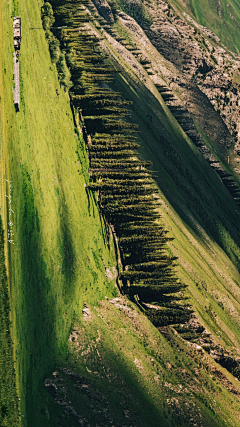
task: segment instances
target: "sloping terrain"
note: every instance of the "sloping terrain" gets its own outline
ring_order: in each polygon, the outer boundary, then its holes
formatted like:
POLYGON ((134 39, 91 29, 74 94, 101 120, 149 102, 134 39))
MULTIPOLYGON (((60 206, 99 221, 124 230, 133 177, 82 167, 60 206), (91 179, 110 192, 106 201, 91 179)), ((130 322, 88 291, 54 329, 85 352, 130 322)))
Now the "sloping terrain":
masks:
POLYGON ((89 183, 88 160, 81 131, 72 115, 68 95, 58 83, 56 65, 51 62, 44 29, 29 30, 33 27, 41 28, 41 2, 24 0, 18 3, 10 0, 8 4, 1 2, 1 30, 7 37, 1 37, 1 167, 2 190, 1 212, 7 242, 9 219, 9 187, 6 179, 12 183, 11 202, 14 239, 5 247, 11 304, 12 336, 22 426, 88 425, 151 426, 239 426, 239 402, 240 294, 239 289, 240 241, 238 191, 238 130, 234 125, 238 119, 238 58, 226 50, 215 36, 166 2, 146 3, 133 12, 129 5, 123 4, 110 8, 107 2, 93 12, 94 20, 89 24, 89 30, 102 37, 101 46, 120 72, 110 87, 121 91, 125 99, 132 101, 131 120, 140 126, 139 138, 141 158, 152 161, 160 193, 162 222, 175 240, 168 243, 169 254, 178 257, 177 276, 189 286, 186 293, 195 313, 188 325, 156 329, 140 310, 119 293, 116 287, 117 268, 113 244, 107 245, 104 225, 94 196, 86 192, 84 184, 89 183), (22 19, 23 36, 20 53, 20 74, 21 108, 17 114, 14 109, 12 87, 13 48, 12 39, 12 16, 20 14, 22 19), (212 86, 221 77, 225 85, 212 86))
MULTIPOLYGON (((240 29, 239 24, 239 6, 237 1, 224 1, 226 0, 210 1, 208 0, 201 2, 201 6, 197 1, 184 0, 184 6, 186 5, 193 14, 199 23, 213 31, 230 50, 236 53, 239 53, 239 33, 240 29)), ((178 6, 183 7, 183 3, 178 2, 178 6)))
MULTIPOLYGON (((218 170, 212 168, 212 163, 218 163, 221 171, 229 171, 232 166, 227 160, 233 150, 233 142, 227 128, 197 84, 189 80, 185 74, 161 55, 154 47, 136 22, 124 13, 119 12, 119 17, 113 29, 125 37, 123 42, 116 41, 118 37, 105 33, 106 41, 101 42, 112 56, 114 62, 122 71, 116 84, 123 92, 125 97, 133 101, 133 121, 139 123, 141 130, 140 137, 142 148, 142 156, 153 161, 153 169, 159 172, 156 178, 160 188, 164 202, 161 209, 166 227, 176 239, 169 245, 174 256, 179 256, 180 277, 189 285, 190 292, 195 296, 195 305, 202 319, 217 332, 221 320, 216 320, 216 327, 205 312, 211 305, 218 319, 219 307, 214 289, 218 288, 223 305, 226 301, 220 289, 229 288, 231 281, 235 290, 237 301, 239 276, 237 270, 231 272, 229 260, 233 261, 237 268, 239 264, 239 232, 238 227, 239 209, 238 205, 219 176, 218 170), (185 127, 180 120, 179 108, 188 108, 187 112, 193 124, 185 127), (172 105, 164 101, 165 92, 158 93, 161 88, 167 88, 172 98, 172 105), (127 49, 130 42, 135 46, 136 54, 127 49), (209 300, 205 301, 206 294, 201 285, 206 286, 209 300), (187 137, 186 132, 192 136, 191 140, 187 137), (218 287, 219 279, 222 284, 218 287)), ((236 328, 231 326, 225 336, 231 337, 231 330, 236 328)), ((173 52, 173 46, 169 40, 168 50, 173 52)), ((236 317, 239 310, 236 306, 236 317)))
POLYGON ((53 369, 57 354, 63 353, 74 317, 82 310, 85 299, 94 304, 106 295, 112 296, 115 291, 114 273, 115 263, 114 250, 109 251, 104 236, 104 232, 94 198, 87 198, 84 186, 84 172, 87 177, 87 156, 82 150, 82 140, 74 126, 68 98, 59 85, 55 69, 51 64, 47 44, 43 30, 30 31, 28 26, 41 25, 38 3, 20 4, 15 14, 22 15, 23 38, 20 54, 20 70, 21 104, 19 113, 15 113, 12 90, 12 16, 13 10, 11 3, 2 9, 3 32, 9 36, 3 38, 2 54, 1 85, 2 209, 7 255, 6 260, 10 283, 14 350, 16 361, 16 372, 21 402, 22 419, 29 418, 34 423, 36 407, 41 401, 41 392, 44 388, 44 378, 47 371, 53 369), (6 179, 12 183, 11 196, 13 243, 8 243, 9 203, 5 195, 9 196, 9 187, 6 179), (110 280, 105 274, 107 268, 112 274, 110 280))

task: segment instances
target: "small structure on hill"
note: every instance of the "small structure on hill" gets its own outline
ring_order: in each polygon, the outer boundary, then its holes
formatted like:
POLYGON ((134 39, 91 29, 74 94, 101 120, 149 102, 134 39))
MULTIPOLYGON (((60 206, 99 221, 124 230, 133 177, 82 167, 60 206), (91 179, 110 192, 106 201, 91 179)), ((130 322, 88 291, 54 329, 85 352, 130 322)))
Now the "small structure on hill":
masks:
POLYGON ((14 85, 14 102, 15 108, 17 112, 20 111, 20 96, 19 75, 19 59, 20 53, 19 53, 22 35, 21 26, 21 19, 19 16, 13 18, 13 42, 15 51, 13 54, 13 63, 14 85))
POLYGON ((21 50, 20 49, 20 45, 22 36, 21 31, 21 20, 20 16, 16 17, 13 17, 13 38, 15 51, 21 50))

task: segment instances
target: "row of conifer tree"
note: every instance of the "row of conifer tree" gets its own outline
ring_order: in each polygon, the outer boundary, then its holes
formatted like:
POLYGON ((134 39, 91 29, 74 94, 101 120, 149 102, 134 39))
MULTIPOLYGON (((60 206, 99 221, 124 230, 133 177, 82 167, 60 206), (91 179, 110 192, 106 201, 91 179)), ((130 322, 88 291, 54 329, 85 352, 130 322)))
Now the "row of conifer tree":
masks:
POLYGON ((190 311, 184 303, 183 291, 185 287, 177 278, 173 270, 176 258, 169 256, 165 246, 172 238, 168 237, 168 233, 160 223, 159 199, 157 186, 149 169, 150 163, 140 159, 136 151, 139 146, 137 142, 137 126, 127 120, 130 113, 130 104, 122 98, 122 94, 113 90, 111 84, 117 72, 101 49, 100 40, 88 27, 96 11, 89 0, 51 0, 57 25, 69 27, 59 32, 58 37, 71 73, 72 87, 70 95, 74 108, 79 111, 83 119, 87 134, 86 140, 90 166, 91 182, 88 186, 88 190, 97 191, 100 210, 117 235, 123 268, 120 279, 123 283, 123 291, 128 293, 131 298, 137 299, 148 316, 156 326, 170 324, 183 323, 189 319, 190 311))

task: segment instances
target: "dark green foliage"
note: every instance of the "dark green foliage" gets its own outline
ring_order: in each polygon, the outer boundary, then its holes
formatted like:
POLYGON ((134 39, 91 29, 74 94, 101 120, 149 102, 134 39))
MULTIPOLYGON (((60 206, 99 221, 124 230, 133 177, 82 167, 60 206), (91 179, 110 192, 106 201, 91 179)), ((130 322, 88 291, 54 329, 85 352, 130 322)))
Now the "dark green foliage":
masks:
MULTIPOLYGON (((164 295, 166 296, 167 295, 182 291, 182 290, 185 286, 181 284, 165 284, 167 283, 160 285, 154 287, 149 285, 144 286, 143 284, 134 286, 129 288, 129 295, 133 296, 133 295, 137 294, 138 295, 140 300, 147 302, 158 301, 160 301, 164 299, 164 295)), ((171 295, 171 301, 174 297, 171 295)), ((182 296, 179 297, 182 299, 182 296)))
POLYGON ((153 242, 162 240, 162 236, 166 233, 166 231, 162 231, 162 233, 156 233, 151 235, 149 234, 138 234, 132 235, 128 237, 122 237, 120 240, 120 244, 124 245, 137 244, 140 240, 141 244, 144 243, 153 242))
POLYGON ((121 161, 116 160, 112 159, 105 159, 99 158, 97 159, 93 159, 90 166, 91 166, 91 170, 96 169, 101 169, 105 170, 110 169, 114 170, 115 169, 130 169, 130 168, 135 170, 140 167, 142 166, 146 167, 150 165, 152 163, 150 162, 141 162, 140 160, 136 159, 121 161))
POLYGON ((24 199, 24 207, 23 216, 25 220, 26 227, 25 228, 25 234, 26 238, 31 238, 32 233, 35 225, 35 215, 34 200, 32 186, 30 176, 25 166, 23 164, 22 169, 22 184, 24 199))
POLYGON ((51 5, 49 2, 45 2, 41 9, 42 15, 43 26, 44 30, 50 30, 50 28, 53 24, 55 21, 54 15, 53 14, 53 10, 51 5))
MULTIPOLYGON (((128 224, 126 225, 125 225, 122 231, 123 236, 125 234, 127 235, 125 236, 130 236, 133 234, 139 234, 154 235, 157 233, 161 232, 163 229, 163 227, 158 226, 154 224, 145 224, 147 225, 138 224, 136 225, 128 224), (126 230, 125 232, 123 231, 126 230)), ((149 203, 149 206, 151 206, 151 202, 147 202, 149 203)))
MULTIPOLYGON (((104 207, 105 211, 109 213, 112 212, 112 213, 123 212, 131 211, 134 212, 134 211, 144 213, 149 212, 149 210, 150 204, 145 206, 142 204, 131 205, 127 205, 117 206, 116 204, 114 205, 108 205, 104 207)), ((156 233, 152 233, 153 235, 156 233)), ((150 235, 150 233, 147 234, 150 235)))
MULTIPOLYGON (((104 208, 106 212, 125 212, 130 210, 134 211, 133 212, 138 210, 142 212, 146 212, 147 211, 151 212, 151 208, 154 208, 157 204, 153 201, 147 200, 146 204, 145 201, 140 201, 136 199, 138 198, 132 199, 134 198, 126 198, 121 201, 121 204, 117 202, 113 203, 105 203, 105 204, 101 202, 101 207, 103 207, 104 208)), ((156 234, 156 230, 158 232, 161 228, 154 227, 152 228, 146 227, 145 230, 144 230, 137 228, 135 230, 129 229, 127 229, 126 234, 128 236, 134 234, 139 234, 139 232, 144 232, 149 235, 152 234, 152 235, 156 234)), ((158 218, 159 216, 157 212, 158 218)), ((122 234, 124 235, 124 231, 122 234)))
MULTIPOLYGON (((106 170, 108 171, 93 171, 92 173, 92 177, 98 178, 103 177, 101 178, 115 179, 113 178, 120 179, 133 179, 146 178, 146 174, 138 173, 134 171, 132 173, 130 172, 126 173, 125 171, 118 171, 116 172, 110 171, 106 170)), ((140 200, 135 200, 136 203, 140 202, 138 201, 140 200)), ((150 203, 150 198, 149 201, 150 203)))
POLYGON ((82 113, 86 120, 87 118, 94 116, 103 116, 114 115, 119 117, 123 117, 127 115, 130 115, 130 113, 127 109, 119 108, 111 106, 104 106, 106 107, 98 108, 90 108, 82 109, 82 113))
POLYGON ((146 312, 147 315, 154 326, 159 327, 167 325, 175 324, 180 323, 184 323, 188 321, 191 314, 191 311, 185 308, 179 309, 181 308, 169 308, 159 309, 151 308, 153 309, 148 308, 146 312))
POLYGON ((129 160, 129 157, 134 156, 135 153, 129 150, 125 150, 119 151, 119 149, 115 149, 117 150, 107 150, 91 151, 91 154, 92 158, 99 158, 100 155, 102 159, 105 158, 118 158, 116 159, 123 158, 128 158, 129 160))
MULTIPOLYGON (((107 99, 115 100, 121 96, 121 94, 117 92, 111 92, 105 91, 101 92, 97 89, 96 93, 90 95, 88 94, 84 94, 80 95, 75 93, 71 93, 71 97, 73 102, 82 106, 88 106, 88 103, 92 103, 107 99)), ((103 138, 102 134, 99 138, 103 138)))
POLYGON ((174 274, 171 268, 167 268, 163 267, 157 271, 152 272, 144 271, 125 271, 121 273, 121 277, 119 278, 127 279, 132 281, 136 281, 138 284, 140 280, 145 279, 149 279, 153 278, 158 279, 158 277, 164 276, 165 278, 169 278, 173 276, 174 274))
MULTIPOLYGON (((130 103, 124 100, 121 93, 110 91, 109 85, 117 72, 106 56, 102 54, 98 37, 83 29, 67 28, 59 36, 62 53, 57 62, 58 67, 64 60, 70 68, 73 87, 70 94, 72 104, 76 110, 80 112, 80 119, 84 124, 84 133, 88 151, 91 181, 86 190, 98 191, 98 202, 102 213, 117 235, 123 270, 120 277, 123 283, 123 288, 133 300, 137 294, 143 308, 155 326, 176 323, 188 320, 190 311, 181 306, 181 301, 185 299, 178 293, 186 287, 178 281, 173 269, 175 258, 169 256, 166 250, 166 243, 172 240, 159 222, 160 216, 159 207, 160 201, 156 184, 152 177, 152 172, 147 169, 152 163, 141 161, 135 151, 139 146, 134 135, 138 130, 137 126, 125 118, 131 113, 127 107, 130 103), (146 304, 153 301, 158 305, 158 309, 149 308, 146 304)), ((81 26, 91 19, 80 7, 87 2, 62 1, 60 6, 55 0, 57 25, 64 24, 73 27, 81 26)), ((132 16, 145 25, 150 25, 149 17, 143 4, 139 5, 132 2, 124 5, 132 16)), ((170 96, 165 91, 162 96, 170 96)), ((60 78, 63 70, 59 69, 60 78)))
POLYGON ((50 30, 51 24, 51 19, 47 16, 43 16, 42 19, 43 27, 45 31, 50 30))
POLYGON ((152 187, 140 186, 132 185, 134 186, 124 185, 126 186, 119 184, 120 185, 115 185, 108 183, 99 182, 97 183, 92 183, 88 185, 88 189, 94 191, 100 190, 105 192, 104 193, 119 195, 125 195, 134 194, 143 195, 152 194, 153 190, 152 187))
POLYGON ((98 116, 85 119, 86 126, 90 134, 98 133, 107 132, 110 134, 120 133, 119 132, 127 134, 129 133, 133 133, 137 131, 137 125, 120 120, 114 118, 114 114, 109 116, 105 116, 101 117, 98 116))
POLYGON ((64 53, 62 53, 59 55, 59 59, 57 63, 57 66, 59 78, 60 83, 67 89, 69 89, 72 85, 71 78, 71 74, 67 66, 64 53))
POLYGON ((59 42, 54 36, 50 36, 49 38, 48 36, 49 44, 49 48, 52 62, 55 63, 57 63, 60 57, 60 51, 59 42))
POLYGON ((91 152, 98 151, 102 152, 105 151, 114 151, 130 149, 134 149, 139 148, 139 144, 133 143, 121 143, 109 142, 104 144, 89 144, 89 150, 90 148, 91 152))
MULTIPOLYGON (((116 198, 112 195, 105 195, 105 194, 101 196, 101 203, 105 205, 105 204, 110 203, 119 205, 127 203, 130 204, 135 204, 147 202, 149 203, 152 201, 156 200, 153 196, 152 194, 147 196, 141 196, 135 197, 134 195, 129 197, 120 198, 119 197, 117 201, 116 198)), ((129 229, 130 227, 133 231, 134 230, 136 226, 137 229, 140 225, 135 225, 135 222, 131 224, 129 224, 129 229)))
POLYGON ((4 246, 4 234, 1 216, 0 219, 0 425, 3 427, 5 426, 14 427, 20 426, 18 402, 16 389, 14 361, 13 354, 13 345, 11 335, 10 310, 10 305, 8 285, 5 263, 4 246))
POLYGON ((66 62, 65 57, 65 53, 61 52, 59 40, 55 37, 51 30, 51 28, 55 20, 52 7, 50 3, 46 2, 42 7, 42 19, 43 27, 45 30, 46 38, 48 39, 50 55, 51 55, 51 61, 57 65, 59 80, 67 91, 72 85, 71 80, 71 75, 66 62))
POLYGON ((115 134, 110 136, 109 134, 102 134, 98 135, 94 135, 92 138, 92 143, 94 144, 103 143, 101 144, 106 144, 111 142, 118 143, 118 144, 134 142, 136 139, 136 137, 132 136, 127 136, 120 134, 115 134))
POLYGON ((150 15, 145 7, 143 2, 139 2, 122 0, 117 0, 117 2, 122 10, 126 13, 134 18, 141 26, 149 28, 151 25, 153 21, 152 16, 150 16, 150 15))
MULTIPOLYGON (((154 289, 157 285, 157 287, 166 283, 164 278, 160 277, 154 278, 149 278, 146 280, 142 280, 141 283, 143 285, 152 286, 154 289)), ((180 280, 173 276, 172 276, 170 280, 170 277, 167 283, 168 285, 171 284, 179 283, 182 289, 184 289, 184 286, 178 281, 180 280)), ((179 289, 180 291, 180 288, 179 289)))
POLYGON ((168 266, 173 264, 173 260, 170 258, 166 258, 165 260, 157 261, 152 261, 144 263, 136 264, 134 265, 134 269, 136 270, 149 271, 153 271, 161 269, 164 266, 168 266))

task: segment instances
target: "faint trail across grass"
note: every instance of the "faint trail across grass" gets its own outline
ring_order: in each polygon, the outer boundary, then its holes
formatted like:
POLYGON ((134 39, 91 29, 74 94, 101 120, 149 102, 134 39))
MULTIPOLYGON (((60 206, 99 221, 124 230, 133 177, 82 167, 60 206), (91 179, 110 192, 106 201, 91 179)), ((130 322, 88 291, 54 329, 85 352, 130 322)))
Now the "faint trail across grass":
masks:
MULTIPOLYGON (((2 45, 1 78, 1 124, 2 158, 2 184, 6 178, 12 181, 12 190, 13 228, 15 244, 6 248, 11 293, 10 300, 12 312, 13 338, 17 380, 20 396, 22 424, 35 427, 46 423, 45 402, 47 398, 44 388, 44 378, 53 368, 59 355, 65 354, 69 331, 74 320, 81 312, 85 301, 94 304, 100 299, 115 294, 114 280, 110 284, 105 275, 105 269, 115 264, 113 249, 109 250, 104 242, 102 226, 94 199, 87 199, 84 184, 87 171, 87 161, 81 134, 75 132, 68 96, 59 85, 55 64, 51 64, 47 41, 43 30, 30 31, 29 26, 41 27, 40 6, 37 1, 25 0, 14 4, 11 0, 6 4, 1 3, 2 22, 1 29, 6 36, 0 40, 2 45), (16 114, 13 103, 12 56, 13 52, 12 35, 12 17, 16 12, 21 16, 23 36, 20 53, 20 65, 21 111, 16 114)), ((7 219, 6 213, 5 186, 3 184, 1 208, 5 232, 7 219)))

